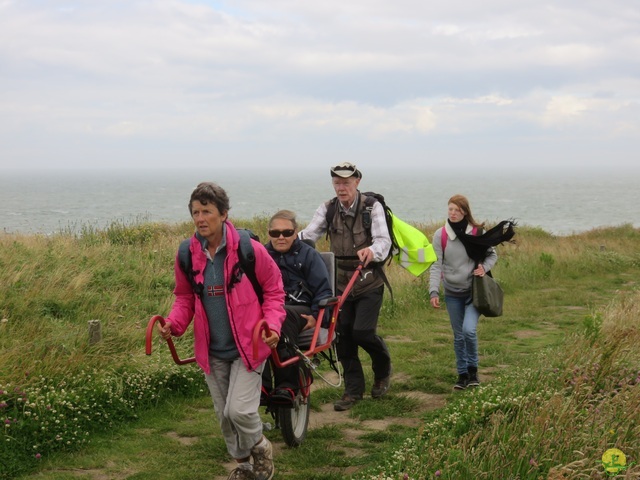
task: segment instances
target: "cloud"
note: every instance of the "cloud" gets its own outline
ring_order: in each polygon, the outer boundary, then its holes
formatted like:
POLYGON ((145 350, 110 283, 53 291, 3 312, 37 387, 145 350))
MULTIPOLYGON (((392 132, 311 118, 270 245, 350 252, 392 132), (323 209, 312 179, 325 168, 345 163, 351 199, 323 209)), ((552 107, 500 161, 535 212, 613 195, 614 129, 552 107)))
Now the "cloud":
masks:
MULTIPOLYGON (((328 155, 346 146, 363 152, 400 148, 408 163, 428 147, 459 157, 463 145, 476 143, 480 137, 487 153, 499 151, 498 142, 519 142, 528 149, 574 148, 577 140, 593 151, 619 151, 620 164, 627 164, 638 146, 640 67, 640 6, 633 0, 614 0, 605 5, 594 0, 553 2, 491 0, 448 3, 413 0, 340 2, 258 1, 113 1, 106 2, 0 1, 0 165, 36 165, 49 155, 72 163, 115 151, 123 166, 159 152, 171 163, 171 153, 190 145, 190 150, 214 148, 243 155, 243 144, 262 145, 285 157, 284 149, 302 145, 328 155)), ((501 156, 489 155, 498 163, 501 156)))
POLYGON ((564 123, 576 120, 589 109, 588 101, 572 96, 561 96, 551 98, 548 103, 546 109, 545 114, 543 118, 545 123, 549 125, 564 123))

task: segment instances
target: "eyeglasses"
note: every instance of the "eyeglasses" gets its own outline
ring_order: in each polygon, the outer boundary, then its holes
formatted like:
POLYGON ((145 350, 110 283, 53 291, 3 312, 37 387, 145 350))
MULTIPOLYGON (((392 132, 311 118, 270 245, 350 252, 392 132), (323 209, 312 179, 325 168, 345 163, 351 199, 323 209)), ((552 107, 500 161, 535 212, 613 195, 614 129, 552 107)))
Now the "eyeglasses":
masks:
POLYGON ((295 231, 294 229, 288 229, 284 230, 269 230, 268 233, 270 237, 274 238, 278 238, 282 235, 283 237, 288 238, 294 235, 295 231))

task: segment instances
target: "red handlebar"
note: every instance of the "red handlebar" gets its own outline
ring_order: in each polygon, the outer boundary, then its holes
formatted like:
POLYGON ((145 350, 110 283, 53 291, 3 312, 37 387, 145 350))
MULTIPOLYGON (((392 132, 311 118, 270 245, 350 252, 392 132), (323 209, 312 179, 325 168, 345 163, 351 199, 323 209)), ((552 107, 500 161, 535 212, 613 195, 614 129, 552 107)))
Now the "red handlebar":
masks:
MULTIPOLYGON (((307 351, 303 352, 306 357, 311 357, 316 354, 327 349, 331 346, 333 340, 339 312, 344 302, 347 298, 352 288, 361 272, 364 267, 363 263, 360 262, 342 294, 336 298, 334 298, 325 307, 320 309, 317 321, 311 343, 307 351), (317 345, 319 335, 322 321, 326 308, 333 308, 328 333, 327 341, 320 345, 317 345)), ((253 335, 253 352, 254 358, 258 358, 259 342, 262 341, 261 334, 265 330, 266 336, 270 335, 271 331, 266 321, 263 319, 258 322, 254 328, 253 335)), ((273 348, 271 353, 274 364, 278 368, 290 365, 300 360, 299 356, 294 356, 284 361, 280 359, 277 349, 273 348)))
POLYGON ((268 337, 271 333, 271 331, 268 324, 267 324, 266 320, 263 319, 258 322, 254 328, 253 335, 252 343, 253 347, 253 359, 258 358, 259 354, 259 343, 261 340, 261 334, 263 330, 268 337))
MULTIPOLYGON (((163 327, 165 325, 165 321, 163 317, 159 315, 154 315, 150 320, 147 327, 146 334, 146 354, 151 356, 152 347, 153 333, 154 327, 156 322, 160 322, 163 327)), ((182 365, 195 362, 195 357, 188 358, 183 360, 179 358, 173 342, 171 338, 168 338, 167 341, 173 359, 176 364, 182 365)))
MULTIPOLYGON (((340 309, 347 298, 357 278, 360 274, 364 265, 360 263, 354 272, 349 282, 341 295, 331 301, 325 308, 321 308, 318 315, 318 319, 309 349, 303 355, 310 357, 329 348, 333 340, 337 319, 340 309), (321 345, 317 346, 317 342, 325 309, 333 307, 327 341, 321 345)), ((268 337, 271 331, 266 321, 263 319, 258 322, 254 328, 252 341, 253 343, 253 354, 254 358, 258 358, 259 354, 259 342, 262 341, 261 335, 263 330, 268 337)), ((151 355, 152 349, 153 331, 156 322, 160 322, 162 326, 166 325, 163 317, 159 315, 155 315, 149 321, 146 332, 146 354, 151 355)), ((173 359, 176 364, 181 365, 195 362, 195 357, 188 358, 183 360, 179 358, 172 339, 168 337, 167 342, 173 359)), ((272 357, 276 366, 281 367, 293 364, 299 360, 299 357, 295 356, 283 361, 280 360, 277 350, 273 347, 272 352, 272 357)))

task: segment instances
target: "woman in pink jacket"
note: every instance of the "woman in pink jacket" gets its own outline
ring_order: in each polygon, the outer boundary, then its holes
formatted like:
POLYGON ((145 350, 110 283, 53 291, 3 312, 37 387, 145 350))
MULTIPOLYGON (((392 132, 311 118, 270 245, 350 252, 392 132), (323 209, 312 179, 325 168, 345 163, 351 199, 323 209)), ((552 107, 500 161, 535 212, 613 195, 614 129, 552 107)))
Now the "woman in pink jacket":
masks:
POLYGON ((205 182, 198 185, 191 195, 189 209, 197 231, 190 241, 189 250, 191 256, 193 283, 183 270, 178 255, 174 266, 176 286, 174 292, 176 299, 164 327, 159 327, 162 338, 182 335, 193 319, 194 327, 194 349, 197 363, 203 369, 228 451, 238 464, 228 478, 236 480, 267 480, 272 478, 274 470, 271 444, 262 433, 262 424, 259 412, 262 370, 271 348, 277 345, 284 317, 284 292, 279 268, 259 242, 251 241, 255 255, 255 275, 262 289, 262 305, 249 278, 239 270, 239 234, 228 220, 229 202, 226 192, 216 184, 205 182), (257 358, 253 356, 252 338, 254 326, 263 318, 268 323, 271 333, 260 346, 257 358), (192 285, 197 285, 197 292, 192 285))

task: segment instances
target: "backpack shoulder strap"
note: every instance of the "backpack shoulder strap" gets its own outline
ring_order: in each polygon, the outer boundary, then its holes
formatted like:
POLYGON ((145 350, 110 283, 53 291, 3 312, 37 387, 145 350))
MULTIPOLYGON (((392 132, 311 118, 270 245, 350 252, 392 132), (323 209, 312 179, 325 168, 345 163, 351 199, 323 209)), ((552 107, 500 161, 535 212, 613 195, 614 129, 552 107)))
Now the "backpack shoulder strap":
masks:
POLYGON ((441 232, 441 246, 443 255, 447 244, 448 238, 447 232, 445 227, 442 227, 441 232))
POLYGON ((191 239, 189 238, 182 241, 179 246, 178 253, 178 260, 181 268, 187 277, 194 293, 201 296, 205 287, 201 284, 196 284, 195 277, 200 271, 193 271, 192 258, 190 248, 191 239))
MULTIPOLYGON (((371 227, 371 217, 370 213, 372 209, 375 202, 377 201, 375 197, 364 194, 364 203, 365 207, 363 211, 363 223, 366 230, 370 233, 371 227)), ((331 228, 337 209, 337 197, 335 197, 329 201, 327 205, 327 210, 325 215, 325 219, 327 224, 327 235, 331 228)))
POLYGON ((362 212, 363 221, 363 225, 367 232, 369 237, 371 237, 371 227, 372 223, 371 212, 373 209, 374 205, 377 201, 375 197, 364 194, 364 208, 362 212))
MULTIPOLYGON (((255 253, 251 240, 254 236, 251 232, 245 229, 238 229, 240 239, 238 248, 239 268, 246 274, 252 285, 261 304, 263 303, 263 290, 257 279, 255 272, 255 253)), ((194 292, 201 296, 204 290, 204 285, 196 283, 195 278, 199 271, 193 271, 192 257, 190 249, 191 238, 181 241, 178 251, 178 260, 181 268, 187 277, 194 292)))
MULTIPOLYGON (((441 242, 441 244, 443 255, 447 244, 448 238, 447 232, 445 227, 442 227, 441 242)), ((471 234, 473 236, 477 235, 478 229, 475 225, 472 229, 471 234)))
POLYGON ((184 273, 188 275, 191 270, 192 265, 190 249, 190 239, 185 239, 180 243, 178 251, 178 257, 180 266, 184 273))
POLYGON ((327 209, 325 215, 325 221, 326 219, 328 230, 331 226, 337 209, 337 201, 338 201, 337 197, 333 198, 327 202, 327 209))
POLYGON ((254 248, 251 240, 255 235, 247 229, 237 229, 240 237, 238 248, 239 265, 241 270, 246 274, 252 285, 261 305, 263 302, 263 290, 256 276, 255 269, 256 258, 254 248))
MULTIPOLYGON (((392 252, 399 249, 397 242, 393 234, 391 211, 386 205, 382 196, 373 192, 366 192, 362 194, 364 197, 364 207, 362 211, 362 215, 363 225, 366 231, 370 241, 371 241, 372 237, 371 229, 372 225, 372 211, 376 202, 380 203, 383 208, 385 218, 385 222, 392 244, 387 256, 390 265, 392 258, 392 252)), ((384 283, 388 289, 393 302, 393 291, 384 269, 380 268, 379 273, 382 278, 384 283)), ((386 259, 378 264, 373 264, 374 268, 384 265, 386 259)))
POLYGON ((327 224, 326 239, 330 238, 329 237, 329 233, 331 230, 333 222, 337 209, 337 204, 338 200, 336 196, 327 202, 327 209, 325 215, 325 220, 327 224))
MULTIPOLYGON (((447 229, 444 227, 442 227, 442 235, 440 235, 440 243, 442 246, 442 251, 444 254, 444 250, 447 245, 447 240, 449 239, 449 235, 447 235, 447 229)), ((471 235, 477 235, 478 233, 478 227, 473 227, 471 230, 471 235)))

